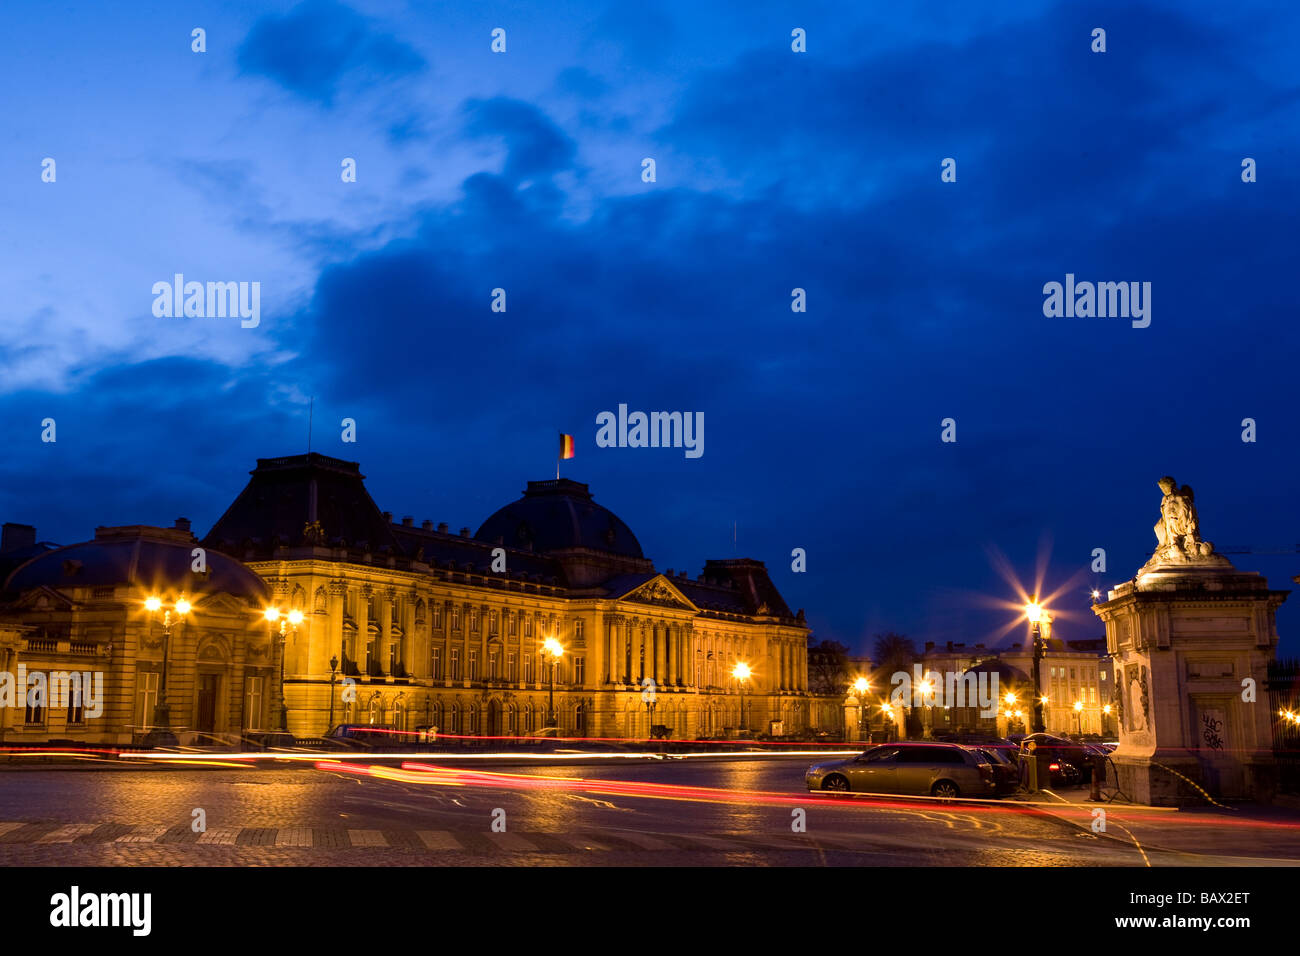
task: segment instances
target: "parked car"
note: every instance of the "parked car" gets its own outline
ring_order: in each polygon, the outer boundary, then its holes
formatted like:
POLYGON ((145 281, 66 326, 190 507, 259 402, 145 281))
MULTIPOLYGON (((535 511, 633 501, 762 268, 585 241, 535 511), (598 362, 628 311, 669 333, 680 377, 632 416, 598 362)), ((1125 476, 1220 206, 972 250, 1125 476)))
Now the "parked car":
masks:
POLYGON ((884 794, 929 795, 947 797, 987 797, 997 795, 997 783, 989 759, 977 750, 953 744, 903 742, 874 747, 854 757, 821 763, 810 767, 804 778, 809 790, 844 791, 884 794))
POLYGON ((979 752, 987 758, 992 768, 998 794, 1011 793, 1019 789, 1020 783, 1020 769, 1018 761, 1011 754, 996 746, 983 746, 978 748, 979 752))
MULTIPOLYGON (((1048 756, 1051 761, 1069 765, 1078 771, 1080 780, 1085 783, 1090 781, 1094 757, 1103 751, 1092 745, 1074 741, 1056 735, 1044 733, 1035 733, 1027 736, 1022 743, 1022 750, 1027 752, 1028 746, 1031 742, 1036 745, 1036 753, 1048 756)), ((1069 771, 1064 771, 1065 777, 1070 776, 1069 771)))
POLYGON ((347 724, 334 726, 323 738, 327 746, 332 746, 339 749, 358 750, 399 749, 408 746, 416 739, 415 735, 397 731, 391 727, 380 725, 354 725, 347 724))

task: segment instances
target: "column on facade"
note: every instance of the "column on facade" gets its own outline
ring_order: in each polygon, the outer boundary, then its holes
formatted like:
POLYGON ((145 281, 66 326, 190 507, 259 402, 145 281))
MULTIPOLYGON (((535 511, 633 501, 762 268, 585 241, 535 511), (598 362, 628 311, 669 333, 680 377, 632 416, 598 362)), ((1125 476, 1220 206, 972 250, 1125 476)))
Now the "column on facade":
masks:
POLYGON ((665 621, 660 628, 660 647, 659 652, 661 683, 666 685, 671 683, 670 673, 671 669, 670 657, 671 653, 672 625, 665 621))
POLYGON ((670 686, 675 685, 678 666, 678 651, 676 646, 678 626, 674 624, 668 624, 665 631, 665 639, 666 669, 665 674, 667 682, 670 686))
POLYGON ((417 634, 416 615, 416 603, 419 596, 414 590, 405 594, 401 622, 403 630, 403 638, 399 653, 401 662, 409 677, 421 677, 425 675, 427 656, 418 654, 417 647, 422 643, 419 639, 423 634, 417 634))
POLYGON ((356 641, 353 649, 353 661, 363 673, 366 665, 366 649, 369 639, 369 598, 371 591, 369 585, 363 585, 357 590, 356 637, 356 641))
POLYGON ((445 682, 451 679, 450 660, 452 627, 451 623, 453 607, 453 601, 445 600, 443 608, 443 648, 441 658, 442 678, 445 682))
POLYGON ((607 613, 603 617, 605 632, 606 680, 613 685, 619 682, 619 659, 617 643, 618 633, 618 616, 607 613))
POLYGON ((390 654, 390 648, 393 641, 392 626, 392 614, 395 595, 393 589, 382 589, 379 594, 379 638, 377 650, 379 657, 379 668, 382 673, 388 673, 390 654))
MULTIPOLYGON (((484 603, 480 608, 480 644, 478 681, 487 680, 488 668, 489 629, 490 615, 490 607, 484 603)), ((486 720, 486 707, 483 714, 486 720)))

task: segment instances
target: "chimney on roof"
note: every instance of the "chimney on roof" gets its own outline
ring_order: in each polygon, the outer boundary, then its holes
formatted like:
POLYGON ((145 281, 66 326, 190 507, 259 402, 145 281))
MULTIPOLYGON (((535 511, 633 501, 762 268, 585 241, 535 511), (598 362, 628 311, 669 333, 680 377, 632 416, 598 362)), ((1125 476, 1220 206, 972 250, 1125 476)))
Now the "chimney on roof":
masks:
POLYGON ((413 516, 404 516, 402 519, 402 527, 413 527, 413 516))
POLYGON ((183 517, 179 517, 175 519, 174 525, 174 529, 189 532, 191 531, 191 523, 190 519, 183 517))
POLYGON ((423 530, 431 530, 433 527, 433 522, 429 519, 424 519, 421 526, 423 530))
POLYGON ((9 522, 5 522, 0 530, 0 553, 5 553, 35 546, 36 541, 36 530, 34 526, 9 522))
POLYGON ((460 536, 464 538, 469 538, 471 534, 469 527, 463 527, 460 531, 460 536))
POLYGON ((950 640, 946 642, 946 649, 948 652, 952 652, 954 648, 953 642, 950 640))
POLYGON ((383 520, 387 523, 391 523, 392 519, 392 512, 384 511, 382 515, 383 520))
POLYGON ((444 534, 448 533, 448 526, 446 522, 442 522, 437 525, 437 532, 444 534))
POLYGON ((668 568, 665 573, 665 577, 672 578, 674 574, 674 569, 668 568))
POLYGON ((931 641, 926 641, 924 647, 924 652, 927 654, 933 650, 935 646, 935 642, 931 641))

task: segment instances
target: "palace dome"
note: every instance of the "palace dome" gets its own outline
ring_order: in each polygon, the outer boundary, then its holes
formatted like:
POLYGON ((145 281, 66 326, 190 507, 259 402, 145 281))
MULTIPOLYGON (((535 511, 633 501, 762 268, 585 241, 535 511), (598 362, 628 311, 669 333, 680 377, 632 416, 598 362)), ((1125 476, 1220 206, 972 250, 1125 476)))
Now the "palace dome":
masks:
POLYGON ((95 540, 53 549, 22 564, 9 577, 4 590, 15 594, 43 586, 55 589, 102 587, 133 584, 148 592, 199 594, 224 593, 261 604, 270 598, 267 584, 248 567, 231 557, 208 548, 204 557, 208 573, 199 575, 192 571, 193 549, 200 546, 187 528, 162 528, 145 526, 97 527, 95 540))
POLYGON ((522 498, 500 509, 485 521, 474 536, 477 540, 491 544, 499 543, 509 548, 542 553, 572 549, 587 549, 643 560, 642 548, 629 527, 609 510, 594 502, 586 484, 568 479, 529 482, 522 498))

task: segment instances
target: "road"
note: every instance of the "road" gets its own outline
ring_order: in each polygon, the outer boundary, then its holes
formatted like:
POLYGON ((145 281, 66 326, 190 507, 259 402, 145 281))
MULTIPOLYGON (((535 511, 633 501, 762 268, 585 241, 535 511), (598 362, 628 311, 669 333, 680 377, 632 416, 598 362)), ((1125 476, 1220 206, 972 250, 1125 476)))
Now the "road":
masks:
POLYGON ((492 865, 733 866, 810 865, 1129 866, 1242 862, 1240 855, 1220 860, 1137 846, 1127 837, 1100 835, 1016 805, 919 804, 806 793, 801 776, 810 759, 781 757, 559 766, 459 766, 445 775, 411 772, 408 779, 383 779, 366 770, 268 766, 221 769, 32 770, 3 772, 0 794, 0 865, 492 865), (195 832, 196 811, 201 809, 205 828, 195 832))

